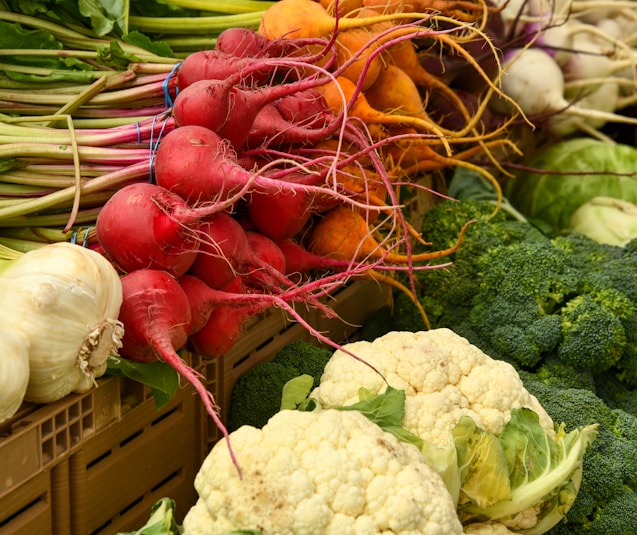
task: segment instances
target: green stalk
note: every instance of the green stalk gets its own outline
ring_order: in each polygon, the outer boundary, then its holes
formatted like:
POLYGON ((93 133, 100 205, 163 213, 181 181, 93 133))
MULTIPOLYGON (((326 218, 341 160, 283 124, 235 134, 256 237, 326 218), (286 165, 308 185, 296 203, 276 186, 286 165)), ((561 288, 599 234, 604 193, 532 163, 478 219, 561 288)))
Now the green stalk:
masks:
POLYGON ((73 231, 64 231, 57 228, 43 227, 18 227, 14 228, 6 228, 2 229, 1 233, 3 237, 19 240, 26 240, 47 243, 52 243, 64 241, 69 241, 73 234, 73 231))
POLYGON ((21 253, 25 253, 33 250, 38 249, 45 245, 43 242, 36 241, 32 241, 20 239, 9 238, 0 236, 0 246, 7 247, 21 253))
MULTIPOLYGON (((55 214, 33 215, 24 215, 13 218, 9 218, 0 220, 0 227, 5 227, 12 228, 30 226, 40 226, 63 227, 66 223, 68 219, 68 213, 53 213, 55 214)), ((94 224, 101 208, 92 208, 79 211, 76 220, 76 224, 94 224)))
MULTIPOLYGON (((148 158, 146 161, 136 163, 96 178, 82 184, 81 189, 82 195, 110 189, 114 189, 143 178, 148 178, 150 174, 150 163, 148 158)), ((16 206, 5 207, 0 209, 0 221, 58 207, 73 200, 78 192, 77 186, 73 185, 37 199, 33 199, 16 206)))
POLYGON ((131 27, 145 33, 178 34, 205 33, 219 33, 224 30, 235 27, 252 27, 257 28, 265 11, 254 12, 235 15, 209 16, 195 17, 150 17, 130 16, 129 21, 131 27))
POLYGON ((85 35, 69 29, 61 25, 26 15, 21 14, 8 11, 0 11, 0 20, 17 23, 23 26, 27 26, 48 32, 58 37, 75 38, 83 38, 85 35))
POLYGON ((114 76, 118 74, 118 71, 87 71, 74 71, 55 69, 51 69, 12 64, 0 63, 0 70, 32 75, 47 77, 48 76, 64 76, 75 75, 77 79, 81 81, 90 78, 96 79, 104 75, 110 76, 114 76))
POLYGON ((251 0, 240 0, 216 1, 212 3, 208 0, 169 0, 169 4, 187 9, 229 14, 234 14, 251 13, 266 10, 274 4, 274 1, 269 2, 265 1, 251 0))

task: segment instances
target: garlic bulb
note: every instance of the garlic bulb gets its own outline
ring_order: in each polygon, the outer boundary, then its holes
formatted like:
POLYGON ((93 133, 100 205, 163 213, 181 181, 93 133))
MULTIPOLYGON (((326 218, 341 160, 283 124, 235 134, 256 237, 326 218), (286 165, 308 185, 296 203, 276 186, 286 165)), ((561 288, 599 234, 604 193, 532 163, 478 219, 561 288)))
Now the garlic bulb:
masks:
POLYGON ((7 268, 0 278, 0 325, 22 332, 29 341, 29 355, 30 377, 24 400, 36 403, 46 403, 58 400, 73 392, 86 392, 95 385, 95 379, 105 374, 108 356, 117 355, 123 333, 123 325, 118 319, 122 298, 121 282, 115 269, 107 259, 98 253, 79 245, 62 242, 48 245, 24 254, 7 268))
POLYGON ((11 330, 0 325, 0 379, 3 385, 0 389, 0 423, 5 421, 14 415, 20 407, 24 398, 29 378, 29 345, 27 339, 20 331, 11 330))

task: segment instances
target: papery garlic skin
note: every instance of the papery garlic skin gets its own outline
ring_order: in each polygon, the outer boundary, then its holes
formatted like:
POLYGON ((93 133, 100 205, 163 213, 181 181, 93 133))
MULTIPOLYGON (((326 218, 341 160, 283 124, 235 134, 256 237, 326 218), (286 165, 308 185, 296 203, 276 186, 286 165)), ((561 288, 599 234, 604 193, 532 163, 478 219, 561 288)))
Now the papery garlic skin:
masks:
POLYGON ((120 277, 110 262, 99 253, 78 245, 62 242, 48 245, 25 254, 13 263, 2 275, 2 295, 0 299, 1 314, 9 317, 4 320, 23 333, 29 340, 30 377, 24 400, 35 403, 49 403, 60 399, 73 392, 82 393, 94 387, 95 379, 105 374, 108 356, 117 356, 123 334, 123 325, 118 319, 122 298, 120 277))
POLYGON ((14 416, 22 404, 26 391, 29 379, 29 347, 27 339, 19 332, 0 326, 0 380, 2 384, 0 391, 0 424, 14 416))

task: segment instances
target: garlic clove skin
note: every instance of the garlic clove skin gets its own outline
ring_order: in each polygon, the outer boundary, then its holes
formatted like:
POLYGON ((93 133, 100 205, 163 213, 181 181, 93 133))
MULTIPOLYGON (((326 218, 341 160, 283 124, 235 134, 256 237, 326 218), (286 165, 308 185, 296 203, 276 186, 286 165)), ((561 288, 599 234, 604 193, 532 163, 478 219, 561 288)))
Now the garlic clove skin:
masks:
POLYGON ((105 374, 108 356, 117 356, 123 334, 123 325, 118 319, 122 298, 121 282, 116 271, 107 259, 98 253, 78 245, 63 242, 49 245, 25 254, 17 260, 3 273, 0 306, 4 309, 2 322, 22 332, 29 341, 30 377, 24 400, 34 403, 48 403, 59 400, 69 394, 86 392, 95 386, 97 378, 105 374))
POLYGON ((0 424, 16 414, 24 399, 29 379, 29 347, 27 339, 18 331, 0 327, 0 380, 3 384, 0 388, 0 424))

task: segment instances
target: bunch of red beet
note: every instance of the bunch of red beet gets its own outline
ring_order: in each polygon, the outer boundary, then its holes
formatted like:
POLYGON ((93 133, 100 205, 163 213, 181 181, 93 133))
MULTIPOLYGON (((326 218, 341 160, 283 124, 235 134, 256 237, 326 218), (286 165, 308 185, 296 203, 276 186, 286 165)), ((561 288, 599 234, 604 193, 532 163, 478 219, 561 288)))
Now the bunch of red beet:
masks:
POLYGON ((318 39, 282 39, 270 42, 251 30, 233 29, 222 33, 214 50, 196 53, 185 59, 176 72, 178 92, 172 110, 175 127, 162 137, 153 155, 151 180, 131 184, 117 191, 102 208, 96 223, 97 238, 106 255, 122 273, 124 300, 119 317, 126 327, 121 356, 137 362, 164 361, 195 386, 213 420, 226 434, 211 396, 196 373, 176 353, 189 342, 205 359, 225 354, 240 337, 249 318, 271 307, 280 307, 325 343, 335 344, 307 323, 294 305, 319 308, 327 316, 334 313, 321 299, 353 277, 364 275, 382 264, 382 255, 372 262, 359 262, 356 257, 335 259, 308 251, 297 239, 314 217, 341 205, 371 221, 382 212, 393 217, 401 211, 391 203, 371 206, 367 187, 356 188, 336 178, 353 173, 347 169, 367 169, 391 199, 391 186, 387 174, 363 130, 346 117, 330 112, 316 88, 338 74, 330 71, 330 42, 318 39))

